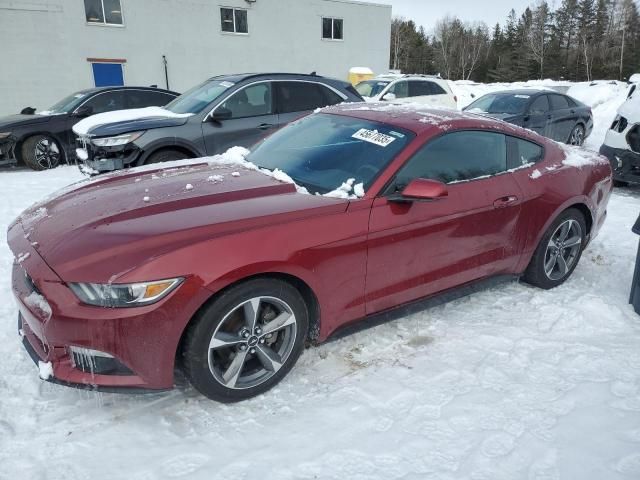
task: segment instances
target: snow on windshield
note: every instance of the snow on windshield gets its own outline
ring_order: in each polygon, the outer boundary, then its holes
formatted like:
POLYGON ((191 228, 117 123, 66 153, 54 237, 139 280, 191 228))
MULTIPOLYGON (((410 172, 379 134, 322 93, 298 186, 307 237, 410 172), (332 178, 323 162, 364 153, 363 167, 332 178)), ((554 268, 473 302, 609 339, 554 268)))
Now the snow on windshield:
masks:
POLYGON ((144 108, 114 111, 97 114, 86 118, 77 123, 73 126, 73 130, 77 135, 84 136, 88 135, 93 128, 103 125, 119 122, 136 120, 146 118, 185 118, 194 115, 190 113, 182 114, 173 113, 161 107, 152 106, 144 108))

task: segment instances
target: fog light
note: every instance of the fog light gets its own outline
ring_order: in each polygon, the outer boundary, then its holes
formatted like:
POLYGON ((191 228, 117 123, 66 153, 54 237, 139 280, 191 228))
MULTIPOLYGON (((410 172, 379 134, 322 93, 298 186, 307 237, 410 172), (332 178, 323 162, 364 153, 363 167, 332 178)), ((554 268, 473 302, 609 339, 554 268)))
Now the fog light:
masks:
POLYGON ((133 372, 114 357, 108 353, 83 347, 70 346, 68 349, 71 356, 74 368, 87 373, 105 375, 133 375, 133 372))

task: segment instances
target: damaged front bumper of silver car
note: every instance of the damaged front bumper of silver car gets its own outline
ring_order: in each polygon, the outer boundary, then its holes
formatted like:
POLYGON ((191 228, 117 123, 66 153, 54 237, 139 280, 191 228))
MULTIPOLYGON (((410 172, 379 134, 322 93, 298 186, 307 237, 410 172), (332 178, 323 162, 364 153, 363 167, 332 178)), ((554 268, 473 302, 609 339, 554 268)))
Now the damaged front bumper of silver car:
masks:
POLYGON ((17 138, 10 133, 6 133, 0 132, 0 166, 16 164, 17 160, 15 153, 16 144, 17 138))

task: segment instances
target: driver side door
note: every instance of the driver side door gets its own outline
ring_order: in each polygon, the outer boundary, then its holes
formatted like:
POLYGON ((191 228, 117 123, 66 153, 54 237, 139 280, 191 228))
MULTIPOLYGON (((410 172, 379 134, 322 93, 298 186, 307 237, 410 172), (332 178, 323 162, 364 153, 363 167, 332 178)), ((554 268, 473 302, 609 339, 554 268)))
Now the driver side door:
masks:
POLYGON ((207 155, 219 154, 234 146, 240 146, 249 148, 265 137, 278 126, 278 117, 275 113, 271 82, 260 82, 241 88, 214 109, 213 113, 220 112, 225 112, 228 118, 215 120, 209 116, 202 124, 202 131, 207 155))
POLYGON ((507 152, 505 135, 499 133, 479 131, 458 131, 440 136, 425 145, 399 169, 389 186, 373 203, 369 228, 366 288, 366 305, 367 315, 428 296, 471 281, 496 274, 509 272, 516 267, 524 237, 519 236, 521 190, 511 174, 507 172, 507 152), (397 202, 394 198, 409 182, 418 178, 434 179, 447 184, 448 196, 437 200, 397 202))

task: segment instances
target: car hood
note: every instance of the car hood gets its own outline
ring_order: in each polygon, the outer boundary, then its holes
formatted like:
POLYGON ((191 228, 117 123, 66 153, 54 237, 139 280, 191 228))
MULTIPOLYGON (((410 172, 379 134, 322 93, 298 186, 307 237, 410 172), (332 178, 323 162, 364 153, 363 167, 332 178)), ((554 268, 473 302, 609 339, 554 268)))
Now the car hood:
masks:
POLYGON ((0 132, 3 132, 7 129, 25 126, 35 124, 41 124, 49 122, 52 116, 40 115, 32 115, 16 114, 3 117, 0 117, 0 132))
POLYGON ((146 107, 146 108, 123 110, 103 113, 94 115, 86 118, 75 124, 72 128, 75 134, 82 136, 95 136, 102 137, 143 130, 166 127, 183 125, 194 114, 177 114, 160 107, 146 107))
POLYGON ((277 180, 266 174, 240 166, 213 165, 206 163, 192 163, 182 167, 119 172, 97 180, 83 181, 68 187, 51 198, 32 206, 19 217, 9 229, 22 227, 24 234, 47 264, 65 281, 104 282, 112 281, 145 262, 193 244, 220 236, 305 218, 344 211, 348 205, 347 200, 297 193, 295 185, 277 180))

